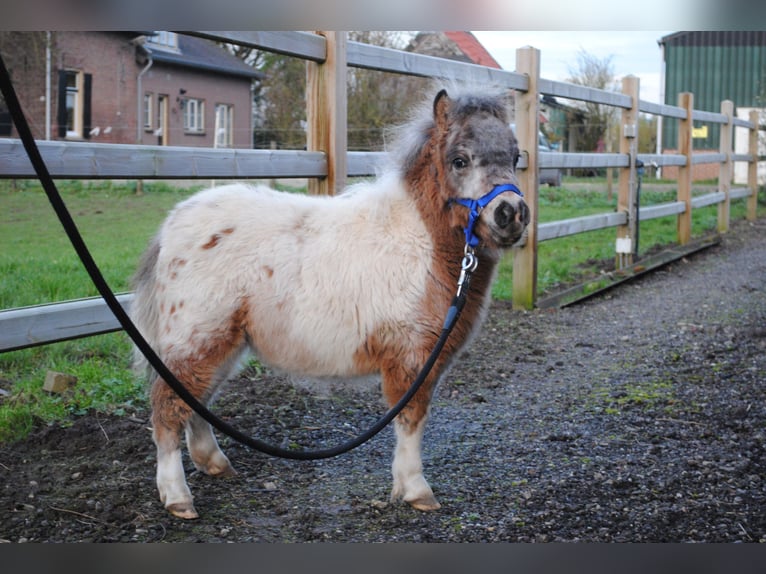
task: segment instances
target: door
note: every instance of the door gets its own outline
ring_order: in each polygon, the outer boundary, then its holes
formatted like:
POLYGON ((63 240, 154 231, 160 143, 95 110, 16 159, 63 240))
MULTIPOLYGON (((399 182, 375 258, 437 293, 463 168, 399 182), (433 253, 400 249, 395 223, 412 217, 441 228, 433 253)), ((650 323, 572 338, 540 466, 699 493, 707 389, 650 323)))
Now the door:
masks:
POLYGON ((155 133, 157 134, 158 138, 157 145, 168 145, 168 95, 158 95, 157 116, 157 124, 158 128, 155 133))

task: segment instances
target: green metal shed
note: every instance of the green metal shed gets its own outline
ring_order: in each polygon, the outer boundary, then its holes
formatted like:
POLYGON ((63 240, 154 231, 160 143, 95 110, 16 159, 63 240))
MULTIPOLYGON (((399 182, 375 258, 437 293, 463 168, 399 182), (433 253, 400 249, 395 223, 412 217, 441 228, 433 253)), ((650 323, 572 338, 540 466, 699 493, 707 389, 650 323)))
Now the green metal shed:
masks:
MULTIPOLYGON (((664 103, 677 106, 679 93, 691 91, 694 95, 694 109, 720 113, 720 101, 729 99, 734 102, 735 108, 766 107, 766 31, 684 31, 665 36, 658 41, 662 49, 665 68, 664 91, 664 103)), ((707 137, 694 137, 694 149, 719 149, 719 124, 707 124, 707 137)), ((677 149, 677 122, 665 120, 663 124, 662 149, 677 149)), ((695 122, 695 128, 703 128, 698 135, 704 132, 705 123, 695 122)))

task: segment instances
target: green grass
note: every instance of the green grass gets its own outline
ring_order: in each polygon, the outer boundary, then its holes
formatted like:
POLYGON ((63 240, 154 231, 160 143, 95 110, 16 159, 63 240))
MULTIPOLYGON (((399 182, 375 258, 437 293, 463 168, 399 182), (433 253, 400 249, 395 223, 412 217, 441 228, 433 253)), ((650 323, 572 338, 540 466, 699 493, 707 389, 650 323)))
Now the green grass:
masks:
MULTIPOLYGON (((116 333, 0 354, 0 387, 11 394, 0 403, 0 442, 23 437, 38 422, 66 421, 91 409, 106 412, 135 412, 145 406, 143 384, 130 370, 131 343, 123 333, 116 333), (78 384, 64 395, 51 395, 41 389, 47 370, 61 371, 78 377, 78 384)), ((97 294, 42 191, 36 183, 21 181, 12 186, 9 182, 0 182, 0 309, 11 308, 92 296, 97 294)), ((141 253, 169 209, 191 192, 158 183, 146 183, 142 196, 135 195, 135 184, 90 183, 65 181, 58 183, 65 201, 103 274, 115 292, 126 291, 141 253)))
MULTIPOLYGON (((66 424, 77 416, 90 411, 137 414, 146 409, 146 395, 143 382, 130 371, 131 344, 123 333, 115 333, 0 354, 0 443, 24 437, 36 424, 66 424), (78 376, 78 384, 64 395, 50 395, 41 389, 48 369, 78 376)), ((97 295, 38 184, 30 181, 0 182, 0 309, 5 309, 97 295)), ((145 183, 143 196, 135 195, 135 183, 59 181, 63 196, 102 272, 115 292, 128 291, 130 278, 147 243, 171 207, 194 191, 157 183, 145 183)), ((607 229, 544 242, 539 245, 538 290, 541 294, 560 285, 598 276, 601 269, 614 258, 615 229, 607 229)), ((565 180, 563 188, 542 188, 539 201, 541 222, 614 211, 617 200, 607 200, 603 180, 565 180), (582 190, 586 182, 592 190, 582 190)), ((647 221, 641 227, 641 254, 657 245, 672 244, 675 240, 675 217, 647 221)), ((717 211, 715 206, 694 211, 693 235, 700 235, 715 229, 717 211)), ((505 258, 492 294, 498 299, 511 298, 512 258, 505 258)), ((675 190, 642 193, 643 205, 674 200, 675 190)), ((732 203, 732 220, 744 217, 745 201, 732 203)), ((760 218, 766 210, 759 206, 760 218)))

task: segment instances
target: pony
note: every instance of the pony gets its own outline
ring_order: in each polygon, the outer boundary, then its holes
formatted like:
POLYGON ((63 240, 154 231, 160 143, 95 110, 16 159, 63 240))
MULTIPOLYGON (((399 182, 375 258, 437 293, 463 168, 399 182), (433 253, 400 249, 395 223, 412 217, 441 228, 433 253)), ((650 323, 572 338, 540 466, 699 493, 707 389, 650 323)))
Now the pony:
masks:
MULTIPOLYGON (((449 88, 421 105, 401 130, 384 169, 371 181, 354 184, 336 196, 308 196, 238 183, 202 190, 174 207, 145 251, 134 279, 132 319, 167 366, 200 402, 207 404, 234 373, 244 352, 252 351, 263 364, 291 374, 313 377, 359 377, 379 373, 383 397, 392 406, 406 392, 438 339, 460 275, 469 211, 459 202, 477 199, 499 185, 518 185, 515 170, 520 150, 508 122, 505 94, 449 88)), ((462 314, 426 381, 394 421, 396 442, 392 464, 392 501, 403 500, 418 510, 436 510, 440 506, 422 472, 421 443, 435 386, 458 352, 469 342, 487 312, 491 286, 502 251, 520 241, 531 214, 520 194, 503 190, 484 207, 473 224, 479 265, 473 275, 462 314)), ((230 476, 236 472, 218 444, 209 424, 186 404, 137 355, 136 366, 146 368, 151 381, 152 435, 157 451, 156 482, 161 502, 170 513, 185 520, 198 517, 182 466, 182 434, 195 468, 211 476, 230 476)))

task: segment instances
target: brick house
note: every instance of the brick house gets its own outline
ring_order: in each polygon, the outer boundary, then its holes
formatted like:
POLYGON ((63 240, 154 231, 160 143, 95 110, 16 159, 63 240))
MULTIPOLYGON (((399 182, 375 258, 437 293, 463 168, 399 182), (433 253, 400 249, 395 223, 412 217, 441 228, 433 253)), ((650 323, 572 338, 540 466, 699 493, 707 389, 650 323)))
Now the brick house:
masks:
MULTIPOLYGON (((171 145, 180 146, 252 148, 252 83, 262 75, 211 41, 167 32, 65 32, 5 33, 0 46, 36 138, 104 143, 171 145), (50 63, 50 81, 46 84, 46 58, 50 63)), ((9 127, 0 125, 0 135, 14 135, 9 127)))

